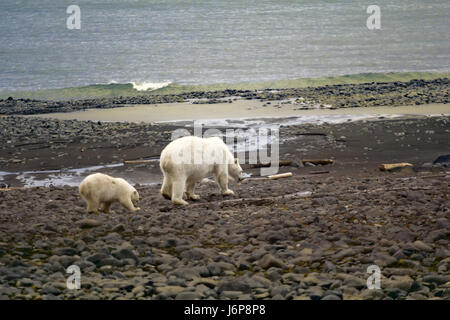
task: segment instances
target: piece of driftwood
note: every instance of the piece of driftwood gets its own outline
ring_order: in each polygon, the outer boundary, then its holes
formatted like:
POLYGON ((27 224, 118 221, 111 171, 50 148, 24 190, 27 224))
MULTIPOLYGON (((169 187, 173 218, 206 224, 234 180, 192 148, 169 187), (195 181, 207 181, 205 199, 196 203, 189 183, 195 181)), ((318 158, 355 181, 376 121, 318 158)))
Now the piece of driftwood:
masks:
MULTIPOLYGON (((288 161, 279 161, 278 166, 286 166, 299 167, 298 163, 294 161, 290 160, 286 160, 288 161)), ((255 168, 270 167, 271 165, 271 163, 258 163, 254 164, 250 164, 249 167, 251 168, 255 168)))
POLYGON ((26 143, 18 144, 14 145, 15 148, 20 147, 32 145, 45 144, 47 144, 47 141, 40 141, 38 142, 34 142, 26 143))
POLYGON ((303 164, 307 163, 311 163, 315 165, 322 165, 333 164, 334 162, 334 160, 330 159, 303 159, 301 160, 303 164))
POLYGON ((286 173, 285 173, 273 175, 262 177, 254 177, 246 178, 241 181, 241 183, 244 183, 250 181, 269 180, 273 180, 290 177, 293 176, 292 172, 288 172, 286 173))
POLYGON ((143 164, 155 162, 156 162, 160 161, 156 159, 149 159, 147 160, 126 160, 122 162, 125 164, 143 164))
POLYGON ((243 179, 240 183, 245 183, 249 181, 255 181, 264 180, 268 180, 268 178, 266 177, 251 177, 243 179))
POLYGON ((5 188, 0 188, 0 191, 8 191, 19 190, 23 190, 26 188, 24 187, 9 187, 5 188))
POLYGON ((327 134, 326 133, 316 132, 318 133, 311 132, 309 133, 295 133, 295 135, 299 135, 312 136, 327 136, 327 134))
POLYGON ((268 176, 268 179, 273 180, 284 178, 291 177, 293 175, 292 172, 289 172, 285 173, 273 175, 268 176))
POLYGON ((329 171, 313 171, 309 172, 309 174, 325 174, 331 172, 329 171))
POLYGON ((413 167, 413 165, 409 163, 394 163, 392 164, 382 164, 378 166, 379 170, 382 171, 390 171, 399 168, 409 167, 413 167))
POLYGON ((448 175, 446 174, 436 174, 432 175, 420 176, 418 177, 424 179, 433 178, 445 177, 448 175))

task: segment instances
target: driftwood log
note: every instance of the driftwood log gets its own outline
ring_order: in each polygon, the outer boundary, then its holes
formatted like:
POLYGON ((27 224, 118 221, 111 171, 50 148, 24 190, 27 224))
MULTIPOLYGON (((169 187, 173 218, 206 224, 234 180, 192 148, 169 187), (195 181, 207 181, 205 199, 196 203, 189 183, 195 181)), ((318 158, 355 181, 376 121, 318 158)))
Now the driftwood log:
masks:
POLYGON ((308 163, 310 163, 316 165, 322 165, 333 164, 334 162, 334 160, 330 159, 303 159, 301 160, 303 164, 308 163))
POLYGON ((293 175, 292 172, 288 172, 286 173, 285 173, 273 175, 268 176, 269 179, 271 180, 275 180, 277 179, 291 177, 293 175))
POLYGON ((309 172, 309 174, 326 174, 330 172, 331 171, 313 171, 309 172))
POLYGON ((414 166, 410 163, 395 163, 391 164, 382 164, 378 167, 380 171, 390 171, 396 169, 407 167, 412 167, 414 166))
MULTIPOLYGON (((299 165, 297 162, 290 160, 286 160, 288 161, 279 161, 278 165, 281 167, 282 166, 286 166, 299 167, 299 165)), ((251 168, 255 168, 270 167, 271 165, 271 163, 259 163, 255 164, 250 164, 249 167, 251 168)))
POLYGON ((154 159, 149 159, 147 160, 126 160, 122 162, 125 164, 143 164, 157 162, 160 160, 154 159))
POLYGON ((248 181, 268 180, 273 180, 290 177, 293 176, 292 172, 286 172, 288 173, 284 173, 263 177, 245 178, 245 179, 240 182, 243 183, 244 183, 248 181))
POLYGON ((0 188, 0 191, 8 191, 19 190, 23 190, 26 188, 24 187, 9 187, 5 188, 0 188))
POLYGON ((419 178, 425 179, 434 178, 445 177, 448 175, 444 173, 442 174, 427 175, 425 176, 419 176, 419 178))

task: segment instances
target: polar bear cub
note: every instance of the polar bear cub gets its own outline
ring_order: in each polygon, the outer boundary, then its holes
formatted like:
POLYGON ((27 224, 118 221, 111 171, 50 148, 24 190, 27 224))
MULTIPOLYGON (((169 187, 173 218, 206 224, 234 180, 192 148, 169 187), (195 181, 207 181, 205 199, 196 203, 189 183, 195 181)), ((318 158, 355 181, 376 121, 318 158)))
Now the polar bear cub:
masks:
POLYGON ((112 203, 116 202, 120 202, 124 207, 130 211, 135 211, 141 209, 135 206, 139 200, 139 195, 135 188, 122 178, 114 178, 105 174, 100 173, 96 173, 88 176, 83 180, 79 186, 79 190, 80 196, 84 199, 87 204, 87 209, 88 213, 99 213, 99 210, 108 213, 112 203))
POLYGON ((197 200, 201 196, 194 194, 195 184, 205 178, 214 175, 223 195, 230 195, 235 193, 228 188, 228 181, 239 181, 242 177, 242 169, 237 159, 235 159, 225 143, 219 137, 203 138, 192 136, 187 136, 175 140, 168 144, 161 153, 160 160, 160 167, 164 177, 163 184, 160 193, 167 199, 171 199, 174 204, 189 204, 182 198, 185 191, 187 199, 197 200))

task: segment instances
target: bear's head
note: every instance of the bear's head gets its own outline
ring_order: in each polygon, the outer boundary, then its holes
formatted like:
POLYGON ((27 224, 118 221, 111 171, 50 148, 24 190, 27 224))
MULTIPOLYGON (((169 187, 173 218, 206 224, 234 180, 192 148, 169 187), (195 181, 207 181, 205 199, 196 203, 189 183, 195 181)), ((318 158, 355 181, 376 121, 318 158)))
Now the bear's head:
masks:
POLYGON ((133 204, 136 208, 137 205, 137 201, 138 202, 140 198, 139 199, 139 194, 136 190, 133 190, 132 194, 131 192, 131 200, 133 204))
POLYGON ((235 158, 233 163, 230 163, 228 166, 228 174, 230 179, 236 182, 242 180, 243 178, 242 172, 244 171, 242 169, 237 158, 235 158))

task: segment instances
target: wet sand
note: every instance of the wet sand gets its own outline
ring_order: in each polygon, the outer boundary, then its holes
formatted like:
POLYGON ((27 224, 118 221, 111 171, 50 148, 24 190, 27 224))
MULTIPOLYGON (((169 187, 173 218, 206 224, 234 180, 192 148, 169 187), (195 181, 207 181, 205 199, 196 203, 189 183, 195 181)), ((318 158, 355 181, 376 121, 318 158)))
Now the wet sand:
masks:
POLYGON ((136 105, 124 107, 107 109, 90 109, 83 111, 64 113, 52 113, 33 116, 37 117, 64 120, 83 120, 121 122, 170 122, 191 120, 218 119, 245 119, 283 117, 309 117, 314 116, 319 117, 326 121, 328 116, 333 117, 345 116, 358 118, 365 117, 369 118, 381 116, 406 115, 443 115, 450 114, 450 104, 431 104, 425 105, 372 107, 329 109, 321 109, 299 110, 302 106, 289 103, 283 104, 279 101, 273 101, 269 104, 256 100, 236 100, 232 103, 199 104, 183 103, 173 103, 153 105, 136 105))

